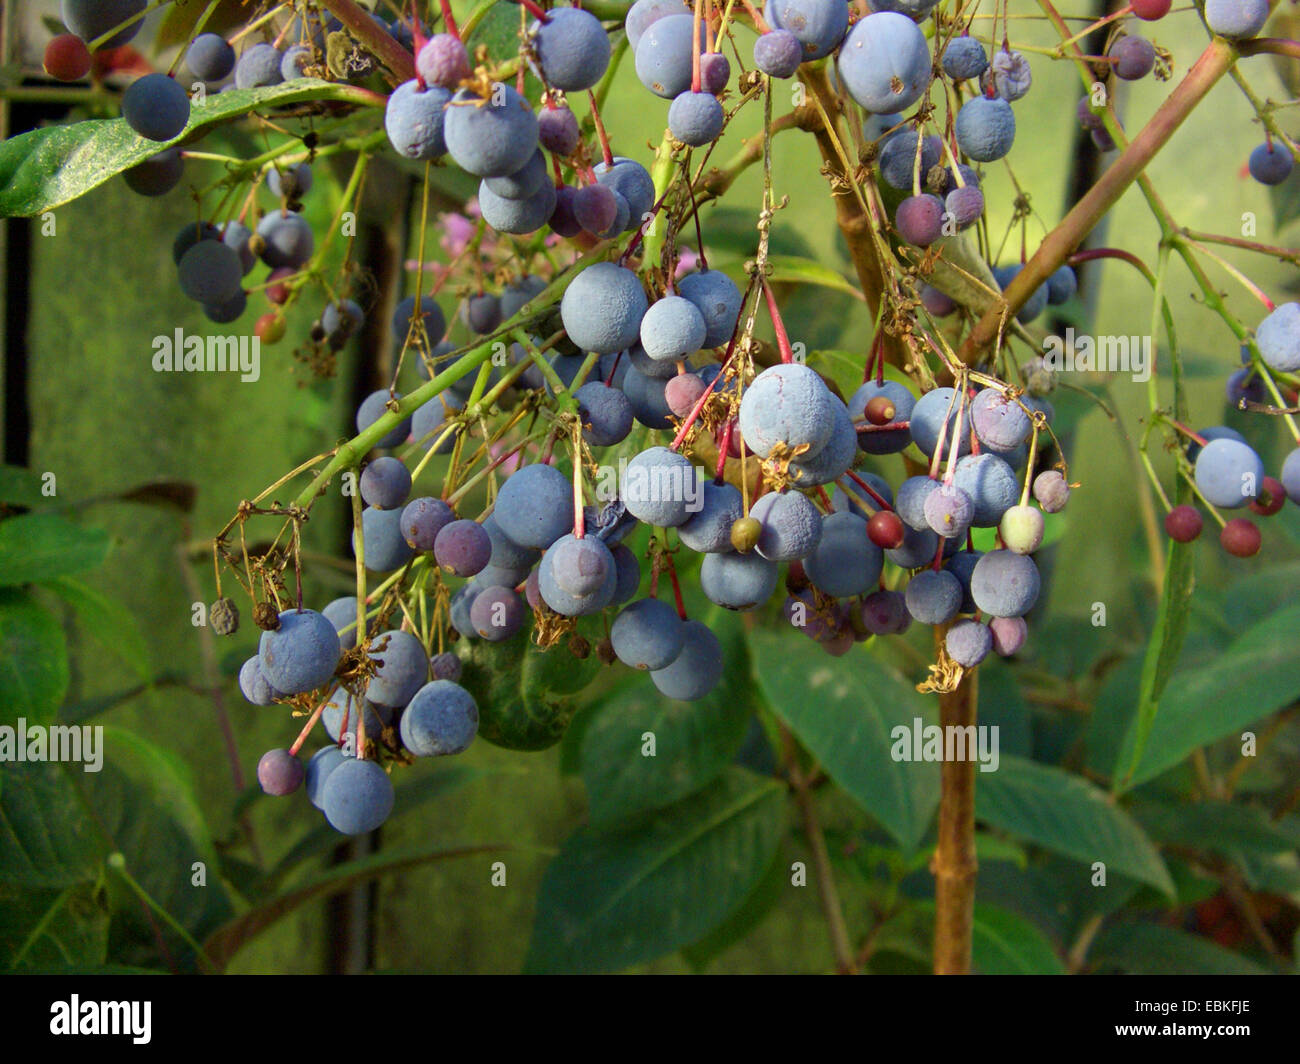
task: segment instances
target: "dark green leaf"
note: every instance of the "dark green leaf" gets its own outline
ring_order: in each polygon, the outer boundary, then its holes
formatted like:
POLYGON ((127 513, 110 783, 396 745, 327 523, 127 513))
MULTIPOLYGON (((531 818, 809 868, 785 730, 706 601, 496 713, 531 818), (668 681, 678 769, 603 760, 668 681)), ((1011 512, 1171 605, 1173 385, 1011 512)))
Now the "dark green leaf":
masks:
POLYGON ((733 767, 705 790, 623 832, 604 834, 586 828, 570 838, 547 868, 538 896, 537 914, 525 966, 529 972, 587 972, 619 970, 658 957, 696 941, 723 922, 745 902, 770 866, 785 823, 783 787, 733 767))
MULTIPOLYGON (((459 765, 443 765, 433 770, 423 777, 395 788, 394 809, 397 815, 405 814, 421 804, 448 793, 486 774, 485 770, 459 765)), ((260 889, 263 894, 278 886, 296 869, 312 858, 332 851, 340 842, 340 834, 327 823, 322 823, 302 837, 265 877, 260 889)))
POLYGON ((13 725, 22 717, 30 724, 47 724, 53 721, 67 690, 69 675, 65 635, 56 617, 33 599, 27 592, 10 588, 0 588, 0 691, 4 692, 0 706, 0 725, 13 725))
POLYGON ((475 697, 480 715, 478 736, 496 745, 519 750, 543 750, 560 740, 579 704, 574 695, 587 685, 601 666, 594 653, 578 660, 568 649, 565 641, 543 652, 527 636, 499 645, 475 639, 461 654, 464 666, 461 683, 475 697))
POLYGON ((108 533, 101 529, 80 527, 55 514, 30 513, 11 517, 0 522, 0 586, 13 586, 93 569, 104 563, 110 547, 108 533))
POLYGON ((718 956, 753 932, 777 906, 784 896, 788 884, 789 868, 778 851, 766 872, 750 895, 734 913, 707 935, 682 950, 683 955, 694 971, 703 971, 718 956))
POLYGON ((1103 862, 1111 874, 1118 873, 1143 881, 1172 896, 1175 888, 1159 853, 1136 822, 1106 794, 1088 782, 1060 769, 1009 756, 1002 757, 997 771, 978 775, 976 786, 976 818, 1013 835, 1088 864, 1103 862))
POLYGON ((1168 554, 1159 612, 1145 656, 1139 688, 1133 741, 1127 768, 1116 767, 1114 777, 1121 786, 1126 784, 1139 764, 1154 725, 1160 700, 1171 677, 1183 645, 1189 615, 1188 604, 1193 586, 1193 552, 1191 544, 1173 542, 1168 554))
MULTIPOLYGON (((1182 671, 1169 682, 1142 756, 1126 786, 1132 787, 1156 776, 1182 761, 1191 751, 1233 733, 1293 702, 1300 694, 1300 657, 1293 652, 1292 642, 1300 620, 1300 605, 1277 613, 1252 626, 1219 655, 1197 667, 1182 671)), ((1135 729, 1131 726, 1118 763, 1125 765, 1133 763, 1135 729)))
POLYGON ((868 653, 857 651, 839 658, 819 654, 811 663, 806 655, 790 653, 789 633, 755 632, 750 641, 759 685, 776 714, 783 720, 841 788, 880 823, 906 850, 916 849, 929 824, 939 798, 939 772, 936 763, 896 761, 892 755, 894 728, 903 727, 910 733, 915 719, 932 723, 936 708, 899 674, 868 653))
POLYGON ((44 586, 55 592, 74 609, 80 621, 95 640, 130 666, 142 680, 149 681, 153 672, 147 644, 134 616, 124 607, 98 590, 70 577, 56 577, 44 582, 44 586))
POLYGON ((51 763, 23 763, 4 766, 5 784, 0 796, 0 881, 33 888, 58 888, 93 879, 106 852, 104 841, 68 773, 81 771, 77 766, 66 767, 51 763))
MULTIPOLYGON (((84 788, 116 851, 124 855, 128 872, 143 886, 150 896, 182 925, 192 930, 227 919, 232 909, 220 879, 217 852, 196 793, 189 766, 175 754, 126 729, 104 725, 104 770, 86 776, 84 788), (198 863, 203 866, 206 885, 194 883, 198 863)), ((123 914, 130 922, 143 919, 138 906, 127 906, 123 914)))
POLYGON ((1098 938, 1089 954, 1093 967, 1103 971, 1117 970, 1138 975, 1268 975, 1270 971, 1250 960, 1207 940, 1170 927, 1151 924, 1118 924, 1107 928, 1098 938))
POLYGON ((36 215, 68 203, 172 144, 180 143, 211 127, 255 111, 310 101, 344 101, 382 107, 384 98, 352 86, 311 79, 298 79, 278 85, 208 94, 203 105, 192 107, 189 123, 179 137, 165 143, 146 140, 129 128, 123 119, 89 120, 67 125, 51 125, 24 133, 0 143, 0 217, 36 215))
POLYGON ((793 283, 801 286, 812 285, 828 288, 860 301, 864 299, 861 291, 841 274, 812 259, 789 255, 769 256, 768 263, 773 267, 768 279, 772 283, 793 283))
POLYGON ((584 726, 581 747, 581 770, 589 799, 592 823, 604 828, 638 813, 668 806, 708 784, 728 766, 744 738, 747 723, 761 697, 754 687, 742 623, 736 615, 717 612, 706 621, 722 642, 725 663, 722 681, 708 697, 696 702, 680 702, 662 697, 647 677, 640 677, 598 708, 584 726), (643 756, 646 732, 654 734, 655 756, 643 756))
POLYGON ((319 897, 342 892, 385 875, 433 862, 501 851, 504 847, 490 846, 443 847, 439 846, 398 850, 376 854, 340 865, 311 878, 298 887, 258 905, 217 929, 204 943, 204 953, 223 969, 243 945, 306 903, 319 897))
POLYGON ((9 883, 0 883, 0 968, 24 971, 63 967, 95 967, 104 963, 107 953, 109 914, 99 893, 91 883, 80 883, 61 890, 32 890, 9 883))
MULTIPOLYGON (((1066 968, 1049 940, 1035 924, 1016 914, 994 906, 975 904, 972 944, 972 967, 977 973, 985 975, 1066 975, 1066 968)), ((934 906, 931 902, 921 902, 916 905, 932 923, 934 906)))

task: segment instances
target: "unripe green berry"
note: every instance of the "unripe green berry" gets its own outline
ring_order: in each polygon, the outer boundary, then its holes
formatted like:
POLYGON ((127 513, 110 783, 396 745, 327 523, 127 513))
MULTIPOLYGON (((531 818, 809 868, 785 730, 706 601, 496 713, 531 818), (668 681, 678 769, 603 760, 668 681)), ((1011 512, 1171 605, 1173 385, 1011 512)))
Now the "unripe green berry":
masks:
POLYGON ((1044 519, 1039 509, 1026 505, 1011 506, 1004 514, 999 525, 999 532, 1006 547, 1015 553, 1027 555, 1038 549, 1042 542, 1044 531, 1044 519))
POLYGON ((740 553, 747 553, 754 548, 761 534, 761 523, 753 517, 743 517, 733 523, 730 534, 732 546, 740 553))

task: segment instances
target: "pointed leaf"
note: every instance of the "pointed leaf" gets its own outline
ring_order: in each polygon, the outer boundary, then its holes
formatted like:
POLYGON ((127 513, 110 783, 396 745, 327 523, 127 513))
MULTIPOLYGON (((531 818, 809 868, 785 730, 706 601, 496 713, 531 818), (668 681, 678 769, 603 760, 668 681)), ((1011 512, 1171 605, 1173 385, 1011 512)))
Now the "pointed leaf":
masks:
POLYGON ((15 725, 20 718, 25 718, 29 724, 48 724, 53 721, 65 695, 70 680, 65 635, 57 618, 26 592, 11 588, 0 588, 0 691, 5 692, 0 704, 0 725, 15 725))
POLYGON ((83 528, 54 513, 27 513, 0 520, 0 586, 13 586, 93 569, 101 565, 108 555, 110 544, 107 532, 101 529, 83 528))

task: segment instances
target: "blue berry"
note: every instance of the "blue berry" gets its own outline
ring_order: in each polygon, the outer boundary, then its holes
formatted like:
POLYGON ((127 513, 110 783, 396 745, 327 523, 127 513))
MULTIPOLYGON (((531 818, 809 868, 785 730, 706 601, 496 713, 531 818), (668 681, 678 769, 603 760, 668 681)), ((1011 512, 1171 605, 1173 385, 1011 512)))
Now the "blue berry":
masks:
POLYGON ((700 312, 705 322, 706 330, 703 342, 699 346, 705 348, 716 348, 729 342, 735 330, 742 303, 742 293, 730 277, 718 270, 705 269, 687 275, 678 283, 678 291, 681 297, 693 303, 700 312))
POLYGON ((261 668, 259 655, 255 654, 244 662, 239 672, 238 681, 241 692, 246 700, 255 706, 270 706, 278 697, 284 697, 283 693, 275 689, 266 678, 261 668))
POLYGON ((728 609, 742 611, 756 609, 770 599, 776 587, 778 576, 778 565, 754 552, 746 554, 732 553, 707 553, 701 565, 699 577, 701 589, 711 602, 728 609))
POLYGON ((698 471, 686 457, 663 446, 655 446, 639 453, 628 462, 622 476, 620 496, 629 513, 645 523, 661 527, 676 527, 685 523, 701 504, 702 491, 698 471))
POLYGON ((1027 439, 1032 429, 1032 424, 1028 415, 1017 401, 1007 399, 999 389, 987 388, 980 391, 972 402, 969 410, 971 424, 977 436, 985 446, 995 451, 1003 452, 1013 450, 1027 439))
POLYGON ((1210 440, 1200 451, 1195 460, 1195 480, 1197 487, 1208 502, 1215 506, 1232 509, 1242 507, 1258 494, 1264 475, 1263 463, 1259 456, 1248 444, 1231 439, 1221 438, 1210 440))
POLYGON ((334 627, 339 636, 342 649, 346 650, 355 647, 357 639, 357 601, 355 596, 345 596, 333 600, 322 609, 321 613, 334 627))
POLYGON ((394 457, 381 457, 367 464, 360 477, 360 491, 362 499, 367 505, 381 509, 393 509, 404 505, 409 495, 411 487, 411 475, 404 463, 394 457))
POLYGON ((650 674, 655 687, 666 697, 683 701, 693 701, 705 697, 716 686, 722 675, 724 663, 721 647, 714 633, 699 621, 690 620, 683 622, 684 640, 682 651, 671 664, 650 674))
MULTIPOLYGON (((925 394, 916 401, 909 418, 911 435, 918 448, 927 456, 933 456, 946 420, 947 428, 944 434, 944 456, 948 455, 953 447, 957 418, 956 394, 952 388, 940 387, 925 394)), ((958 454, 967 454, 970 448, 968 419, 963 419, 962 437, 958 444, 958 454)))
POLYGON ((1020 493, 1020 485, 1010 465, 1000 456, 988 452, 978 455, 970 455, 959 460, 955 469, 953 483, 968 493, 974 502, 974 515, 972 523, 976 527, 996 527, 1007 509, 1017 503, 1020 493))
POLYGON ((654 361, 677 361, 699 349, 703 344, 707 334, 707 326, 701 313, 692 301, 677 295, 667 295, 650 305, 642 319, 640 329, 641 346, 647 356, 654 361))
POLYGON ((1008 50, 1004 47, 993 56, 990 68, 981 79, 981 86, 986 92, 991 87, 998 97, 1007 102, 1012 102, 1025 96, 1032 85, 1032 73, 1029 63, 1021 53, 1008 50))
POLYGON ((430 664, 430 674, 433 680, 449 680, 453 682, 459 682, 463 669, 460 658, 454 652, 445 652, 432 656, 430 664))
MULTIPOLYGON (((895 12, 877 12, 860 19, 848 33, 839 52, 836 70, 850 96, 867 111, 875 113, 898 112, 910 106, 922 97, 930 83, 931 61, 924 34, 909 17, 895 12)), ((834 0, 846 19, 847 5, 834 0)))
POLYGON ((259 43, 249 47, 239 58, 234 69, 235 87, 239 89, 247 89, 275 85, 284 81, 281 69, 283 55, 274 46, 264 43, 259 43))
POLYGON ((1062 265, 1050 275, 1046 283, 1048 290, 1048 303, 1052 305, 1060 305, 1066 302, 1076 294, 1078 286, 1077 276, 1073 268, 1068 265, 1062 265))
POLYGON ((797 37, 787 29, 775 29, 759 36, 755 42, 753 50, 754 65, 761 71, 773 77, 784 79, 792 77, 804 58, 803 46, 797 37))
POLYGON ((1300 303, 1289 302, 1280 305, 1267 316, 1256 329, 1256 341, 1263 361, 1273 371, 1290 373, 1300 370, 1300 303))
POLYGON ((1291 153, 1283 147, 1267 142, 1254 148, 1249 157, 1248 165, 1250 173, 1255 180, 1266 185, 1277 185, 1283 183, 1291 173, 1293 166, 1293 159, 1291 153))
MULTIPOLYGON (((1049 295, 1048 283, 1044 282, 1038 286, 1016 314, 1017 320, 1026 323, 1038 317, 1048 305, 1049 295)), ((1020 263, 1014 265, 994 267, 993 274, 1001 288, 1005 289, 1024 267, 1020 263)))
POLYGON ((1267 20, 1270 9, 1268 0, 1206 0, 1204 15, 1206 23, 1213 32, 1229 39, 1248 39, 1258 35, 1267 20))
MULTIPOLYGON (((635 67, 637 76, 644 86, 657 96, 671 100, 690 88, 692 79, 693 17, 684 13, 679 15, 670 15, 657 19, 645 29, 635 47, 635 67)), ((699 47, 702 53, 705 46, 704 33, 700 34, 699 47)))
POLYGON ((306 766, 304 776, 304 790, 312 805, 319 809, 323 808, 323 786, 331 772, 348 758, 335 744, 318 749, 306 766))
MULTIPOLYGON (((391 394, 386 390, 382 389, 369 394, 360 405, 357 412, 355 422, 358 433, 363 432, 376 422, 379 418, 388 413, 387 405, 391 394)), ((375 447, 385 448, 397 446, 406 440, 411 431, 411 418, 405 418, 390 431, 374 443, 375 447)), ((399 395, 390 398, 401 399, 399 395)))
POLYGON ((434 556, 439 566, 460 577, 473 577, 488 565, 493 547, 490 538, 479 523, 468 519, 461 519, 450 522, 439 531, 435 539, 434 556))
POLYGON ((499 196, 486 186, 486 182, 479 184, 478 199, 481 215, 488 225, 498 233, 524 235, 535 232, 545 226, 554 212, 557 201, 556 188, 548 181, 544 181, 533 195, 525 199, 509 199, 499 196))
POLYGON ((676 95, 669 108, 668 121, 670 131, 676 139, 691 147, 701 147, 715 141, 723 130, 725 115, 721 104, 713 94, 706 92, 693 92, 688 90, 676 95))
POLYGON ((370 656, 381 663, 369 681, 366 691, 366 698, 375 705, 396 708, 404 707, 427 679, 429 659, 420 641, 412 633, 399 630, 390 630, 376 636, 372 642, 370 656))
POLYGON ((644 32, 651 24, 668 15, 686 13, 688 9, 681 0, 637 0, 628 11, 624 26, 631 49, 635 51, 644 32))
POLYGON ((602 354, 618 352, 628 347, 638 338, 642 319, 646 313, 648 304, 639 279, 631 270, 609 262, 600 262, 586 268, 568 285, 561 302, 561 318, 568 337, 580 350, 597 352, 602 354))
POLYGON ((1009 151, 1015 139, 1015 118, 1009 103, 1005 99, 980 96, 968 100, 958 113, 955 125, 955 133, 959 149, 977 162, 991 162, 1004 157, 1009 151))
POLYGON ((541 598, 549 608, 564 616, 583 616, 598 612, 610 604, 618 587, 618 573, 616 567, 610 567, 603 583, 597 590, 586 595, 572 595, 562 589, 556 581, 554 564, 557 547, 574 537, 570 533, 559 540, 543 554, 540 565, 536 571, 538 588, 541 598))
POLYGON ((386 772, 372 760, 347 759, 332 770, 325 780, 322 790, 322 807, 328 821, 336 830, 346 835, 365 834, 378 828, 391 815, 394 799, 393 786, 386 772))
POLYGON ((925 193, 906 197, 898 206, 895 218, 895 226, 904 241, 918 247, 926 247, 938 240, 942 233, 945 217, 945 204, 938 197, 925 193))
POLYGON ((829 440, 834 428, 833 396, 816 372, 799 362, 770 367, 759 374, 745 391, 740 405, 738 421, 746 446, 759 457, 766 458, 779 442, 792 450, 808 445, 800 457, 806 460, 816 455, 829 440))
POLYGON ((913 576, 905 588, 905 602, 910 615, 923 624, 939 625, 947 623, 956 615, 962 600, 962 590, 959 580, 952 574, 944 570, 925 569, 913 576))
POLYGON ((263 674, 272 687, 287 694, 296 694, 321 688, 333 676, 341 651, 339 637, 333 625, 318 612, 310 610, 290 611, 279 613, 279 626, 276 631, 263 631, 259 644, 259 657, 263 674))
POLYGON ((583 384, 574 394, 583 428, 583 437, 589 445, 601 447, 612 446, 626 438, 632 428, 633 414, 630 402, 621 390, 607 385, 600 379, 583 384))
POLYGON ((1030 611, 1037 599, 1040 587, 1040 579, 1036 565, 1030 557, 1005 550, 996 550, 983 555, 976 564, 971 574, 971 596, 978 609, 993 617, 1019 617, 1030 611))
POLYGON ((756 549, 763 557, 773 561, 792 561, 803 557, 815 548, 822 534, 822 516, 806 496, 798 492, 769 492, 756 501, 751 508, 750 516, 760 522, 761 529, 756 549))
POLYGON ((553 546, 552 571, 556 584, 569 595, 580 597, 595 593, 604 585, 614 562, 609 549, 598 536, 584 535, 581 539, 571 536, 564 537, 553 546))
POLYGON ((545 550, 571 529, 573 524, 573 503, 572 486, 564 475, 548 464, 531 464, 519 469, 506 480, 498 495, 494 515, 497 526, 508 539, 519 546, 545 550))
POLYGON ((401 719, 400 732, 403 745, 418 757, 453 755, 466 750, 477 734, 479 714, 474 698, 463 687, 451 680, 438 679, 423 686, 411 701, 401 719))
MULTIPOLYGON (((915 130, 905 129, 897 132, 887 141, 880 154, 879 163, 882 177, 891 187, 901 190, 912 189, 916 155, 917 141, 920 135, 915 130)), ((922 140, 919 176, 923 184, 929 170, 940 162, 942 147, 940 139, 936 136, 927 136, 922 140)))
POLYGON ((443 123, 443 132, 448 152, 462 169, 478 177, 506 176, 517 171, 527 163, 537 148, 537 120, 527 100, 507 85, 497 85, 489 99, 485 100, 465 90, 458 91, 447 106, 443 123))
POLYGON ((183 131, 189 119, 190 105, 186 92, 175 80, 163 74, 147 74, 131 83, 123 95, 121 104, 122 116, 130 127, 141 136, 157 141, 171 140, 183 131))
MULTIPOLYGON (((382 510, 366 507, 362 512, 362 532, 364 539, 364 563, 367 569, 378 572, 390 572, 403 566, 414 557, 414 552, 403 537, 401 529, 402 510, 382 510)), ((354 536, 353 548, 355 553, 356 544, 354 536)))
POLYGON ((653 179, 644 166, 633 160, 614 155, 612 167, 607 167, 603 161, 596 164, 593 169, 599 183, 608 187, 623 197, 629 205, 629 220, 627 224, 629 229, 637 228, 654 207, 656 196, 653 179))
POLYGON ((971 619, 963 619, 954 624, 945 636, 945 647, 949 657, 962 666, 972 668, 979 665, 993 648, 993 633, 987 625, 971 619))
POLYGON ((868 538, 865 519, 848 511, 828 514, 822 519, 822 533, 817 545, 803 560, 804 569, 813 586, 828 596, 840 598, 866 593, 878 581, 883 565, 883 552, 868 538))
POLYGON ((491 642, 500 642, 515 637, 523 627, 529 612, 520 596, 510 587, 484 583, 484 590, 476 596, 470 608, 470 622, 479 636, 491 642))
POLYGON ((1154 46, 1146 39, 1139 36, 1126 35, 1117 39, 1111 46, 1107 54, 1112 62, 1112 69, 1116 77, 1125 80, 1141 80, 1154 69, 1156 57, 1154 46))
POLYGON ((942 66, 945 73, 956 81, 979 77, 988 67, 989 61, 983 45, 978 39, 964 35, 951 40, 945 48, 942 58, 942 66))
POLYGON ((975 512, 974 502, 968 493, 954 484, 942 484, 928 495, 925 502, 924 510, 928 526, 939 535, 949 540, 963 537, 971 525, 975 512))
POLYGON ((385 130, 395 151, 403 157, 416 160, 434 160, 446 154, 445 125, 447 109, 453 95, 449 90, 435 86, 422 88, 417 80, 413 79, 398 86, 389 97, 385 112, 385 130))
POLYGON ((294 212, 275 210, 262 217, 256 232, 266 242, 260 258, 269 266, 298 268, 305 264, 312 256, 314 249, 314 236, 308 222, 300 215, 294 212))
POLYGON ((803 47, 803 58, 809 61, 819 59, 831 53, 844 40, 848 27, 848 5, 842 0, 768 0, 764 9, 764 18, 773 29, 785 29, 794 34, 803 47))
MULTIPOLYGON (((70 32, 86 42, 96 39, 120 24, 145 10, 148 0, 60 0, 60 19, 70 32)), ((139 19, 116 33, 102 44, 101 48, 116 48, 132 40, 145 24, 144 19, 139 19)))
POLYGON ((577 8, 556 8, 549 11, 547 21, 534 25, 535 47, 542 72, 551 86, 567 91, 583 90, 595 86, 604 74, 610 59, 610 45, 608 36, 596 16, 577 8))
POLYGON ((790 463, 789 470, 793 483, 802 488, 830 483, 844 475, 852 465, 858 453, 858 434, 845 406, 836 398, 832 402, 833 424, 831 437, 816 455, 810 458, 797 458, 790 463))
POLYGON ((544 154, 539 148, 521 169, 504 177, 484 178, 482 185, 491 190, 496 196, 507 199, 524 200, 531 198, 546 184, 550 183, 544 154))
POLYGON ((647 598, 633 602, 620 612, 610 629, 610 639, 615 654, 624 664, 636 669, 653 670, 667 667, 679 656, 684 644, 685 626, 672 607, 657 599, 647 598))
POLYGON ((238 253, 222 242, 205 240, 195 244, 182 255, 178 267, 178 277, 181 289, 189 298, 205 304, 219 304, 234 298, 241 289, 243 270, 238 253))
POLYGON ((729 483, 718 484, 711 479, 703 482, 702 506, 699 510, 689 516, 686 522, 678 527, 678 538, 687 548, 698 553, 722 553, 732 550, 730 536, 732 524, 741 518, 743 511, 741 492, 729 483))

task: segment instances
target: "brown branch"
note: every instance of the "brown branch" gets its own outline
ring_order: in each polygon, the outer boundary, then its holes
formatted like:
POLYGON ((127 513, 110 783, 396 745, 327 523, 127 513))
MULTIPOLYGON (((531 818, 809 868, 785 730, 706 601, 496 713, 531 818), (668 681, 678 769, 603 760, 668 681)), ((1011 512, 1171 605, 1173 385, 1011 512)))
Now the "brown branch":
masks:
MULTIPOLYGON (((1113 164, 1049 235, 1003 293, 1007 316, 1013 315, 1062 263, 1075 250, 1133 182, 1141 176, 1145 168, 1236 59, 1237 53, 1229 42, 1217 38, 1211 42, 1181 82, 1113 164)), ((997 337, 1002 311, 997 305, 984 314, 961 347, 959 357, 967 364, 973 364, 997 337)))
POLYGON ((856 970, 854 953, 834 879, 832 867, 823 832, 817 819, 815 805, 807 779, 800 766, 793 736, 784 724, 778 724, 787 775, 798 807, 811 854, 821 907, 826 918, 838 974, 854 974, 856 970))
MULTIPOLYGON (((935 878, 935 921, 933 951, 934 974, 970 974, 977 864, 975 852, 975 759, 968 757, 961 760, 946 760, 941 763, 941 791, 936 849, 930 866, 935 878)), ((965 672, 955 691, 940 694, 940 721, 942 728, 975 726, 977 713, 977 678, 974 672, 965 672)), ((941 630, 936 630, 936 646, 944 638, 941 630)))

